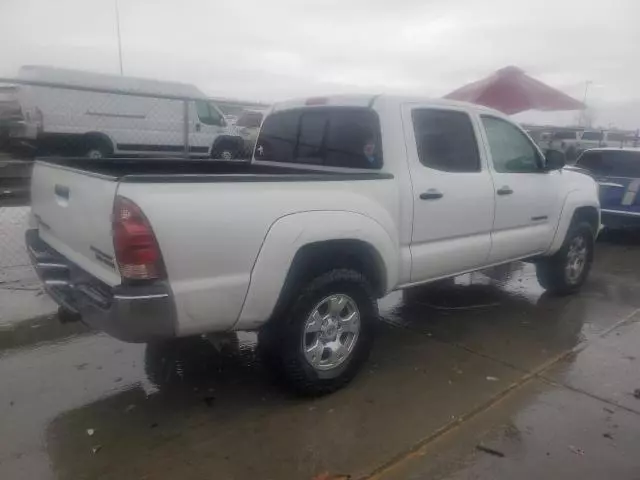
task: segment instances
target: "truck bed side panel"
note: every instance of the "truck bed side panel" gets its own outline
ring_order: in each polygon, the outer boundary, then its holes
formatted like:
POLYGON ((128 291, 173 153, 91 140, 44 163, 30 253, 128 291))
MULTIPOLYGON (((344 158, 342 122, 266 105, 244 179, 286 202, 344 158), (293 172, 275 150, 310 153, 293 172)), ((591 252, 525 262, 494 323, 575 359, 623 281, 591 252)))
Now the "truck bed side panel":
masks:
MULTIPOLYGON (((293 213, 309 211, 351 211, 375 219, 394 241, 398 242, 396 225, 399 207, 397 185, 393 180, 376 180, 287 182, 173 183, 121 183, 118 193, 133 200, 142 208, 156 234, 166 267, 178 314, 178 335, 186 335, 231 329, 238 319, 244 303, 257 255, 271 226, 279 219, 293 213)), ((282 248, 295 248, 296 238, 291 238, 282 248)))

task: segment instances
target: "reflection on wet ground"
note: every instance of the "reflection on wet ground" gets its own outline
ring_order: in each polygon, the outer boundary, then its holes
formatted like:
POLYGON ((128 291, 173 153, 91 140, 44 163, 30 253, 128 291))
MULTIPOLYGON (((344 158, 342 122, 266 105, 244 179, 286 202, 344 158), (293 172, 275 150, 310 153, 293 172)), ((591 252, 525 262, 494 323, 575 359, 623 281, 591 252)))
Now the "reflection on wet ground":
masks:
MULTIPOLYGON (((596 264, 588 285, 580 295, 562 298, 549 297, 538 286, 532 266, 525 264, 462 276, 451 282, 403 294, 398 292, 382 300, 378 340, 367 368, 348 388, 328 397, 312 401, 292 398, 275 386, 255 356, 255 335, 245 334, 219 351, 202 337, 146 346, 122 343, 78 325, 61 325, 51 316, 0 328, 0 478, 105 478, 230 478, 311 478, 325 471, 363 477, 427 444, 434 435, 450 430, 457 420, 468 419, 461 428, 491 414, 493 402, 513 390, 511 406, 497 411, 523 415, 544 400, 551 381, 596 392, 592 395, 632 409, 634 397, 619 393, 626 379, 615 373, 621 371, 638 381, 636 364, 614 353, 623 349, 629 358, 634 345, 608 345, 606 341, 634 323, 609 331, 640 308, 640 249, 625 237, 600 242, 596 264), (541 369, 554 363, 547 379, 541 369), (539 373, 532 385, 519 385, 539 373)), ((561 412, 568 400, 560 394, 557 407, 561 412)), ((458 470, 441 468, 442 476, 458 470)), ((447 458, 441 450, 434 458, 447 458)))

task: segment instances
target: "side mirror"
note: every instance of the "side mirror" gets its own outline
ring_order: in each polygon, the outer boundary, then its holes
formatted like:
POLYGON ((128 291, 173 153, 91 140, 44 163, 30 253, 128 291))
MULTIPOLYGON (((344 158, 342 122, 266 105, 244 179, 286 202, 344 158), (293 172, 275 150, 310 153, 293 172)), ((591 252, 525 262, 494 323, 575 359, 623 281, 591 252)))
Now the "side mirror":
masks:
POLYGON ((550 149, 546 151, 545 158, 545 171, 560 170, 565 166, 566 162, 565 154, 560 151, 550 149))

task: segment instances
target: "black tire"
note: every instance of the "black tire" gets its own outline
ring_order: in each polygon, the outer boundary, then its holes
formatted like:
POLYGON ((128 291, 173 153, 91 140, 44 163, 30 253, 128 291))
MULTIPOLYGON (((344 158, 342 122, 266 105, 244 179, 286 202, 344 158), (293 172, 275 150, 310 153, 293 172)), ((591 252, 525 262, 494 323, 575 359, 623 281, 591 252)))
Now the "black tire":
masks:
POLYGON ((62 323, 72 323, 76 322, 81 321, 82 317, 79 313, 69 310, 65 307, 59 306, 57 312, 58 320, 62 323))
POLYGON ((197 384, 209 382, 213 373, 219 371, 222 357, 212 344, 202 337, 187 337, 153 341, 146 344, 144 363, 145 372, 150 381, 159 388, 168 387, 181 384, 197 384))
POLYGON ((577 292, 585 281, 589 273, 593 261, 595 240, 593 230, 590 224, 586 222, 576 222, 570 226, 564 242, 560 250, 552 256, 541 260, 537 263, 536 270, 537 279, 543 288, 553 294, 560 295, 565 295, 577 292), (570 260, 569 255, 570 250, 573 243, 579 236, 584 240, 586 248, 586 257, 581 271, 577 277, 571 279, 566 269, 567 264, 570 260))
POLYGON ((98 159, 107 158, 113 154, 113 149, 109 142, 105 139, 101 138, 90 138, 85 139, 82 155, 85 157, 94 159, 98 159))
POLYGON ((356 271, 344 269, 336 269, 320 275, 308 283, 293 300, 281 317, 272 319, 259 333, 259 350, 264 363, 284 385, 297 394, 304 396, 317 396, 329 394, 341 388, 351 381, 367 359, 372 347, 376 320, 378 316, 377 305, 370 284, 364 276, 356 271), (305 324, 309 316, 319 303, 334 294, 343 294, 353 299, 360 315, 360 328, 352 350, 340 364, 328 370, 318 370, 305 357, 303 350, 305 338, 305 324))
POLYGON ((237 158, 239 153, 239 149, 237 145, 232 142, 228 141, 223 141, 213 147, 211 153, 211 158, 214 159, 231 160, 237 158))

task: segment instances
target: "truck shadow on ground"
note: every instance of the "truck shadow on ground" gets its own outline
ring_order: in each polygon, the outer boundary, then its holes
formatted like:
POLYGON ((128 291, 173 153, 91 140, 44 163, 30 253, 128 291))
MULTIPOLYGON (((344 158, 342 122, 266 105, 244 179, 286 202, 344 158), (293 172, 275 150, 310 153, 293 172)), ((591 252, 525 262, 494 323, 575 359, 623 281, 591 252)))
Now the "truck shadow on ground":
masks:
POLYGON ((598 242, 602 244, 603 243, 618 245, 636 246, 640 245, 640 229, 630 230, 613 230, 605 229, 598 235, 598 242))
POLYGON ((219 351, 204 338, 192 338, 146 346, 144 357, 147 379, 56 417, 47 427, 47 446, 53 467, 59 478, 138 478, 151 473, 154 478, 175 478, 185 466, 185 459, 206 457, 202 464, 221 478, 245 478, 251 470, 254 475, 273 478, 309 478, 321 471, 353 471, 353 463, 375 464, 413 443, 492 396, 529 369, 582 341, 584 321, 589 321, 590 296, 558 299, 543 295, 539 287, 530 285, 530 273, 515 271, 498 281, 485 276, 459 279, 453 284, 426 289, 403 300, 399 292, 382 301, 377 343, 369 363, 352 384, 336 394, 316 400, 296 399, 277 387, 257 356, 254 334, 240 335, 239 341, 219 351), (86 432, 89 428, 97 432, 91 437, 86 432))

